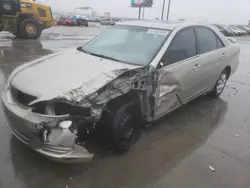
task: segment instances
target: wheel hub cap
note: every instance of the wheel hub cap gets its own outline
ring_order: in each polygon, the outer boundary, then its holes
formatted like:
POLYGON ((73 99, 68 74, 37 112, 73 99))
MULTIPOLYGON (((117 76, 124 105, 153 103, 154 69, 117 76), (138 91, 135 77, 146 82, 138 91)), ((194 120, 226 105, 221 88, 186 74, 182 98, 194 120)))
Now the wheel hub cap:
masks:
POLYGON ((227 76, 224 72, 220 77, 219 79, 216 87, 217 93, 218 94, 222 93, 223 90, 226 84, 227 78, 227 76))
POLYGON ((27 24, 25 28, 26 32, 30 35, 35 35, 36 33, 36 28, 34 24, 27 24))

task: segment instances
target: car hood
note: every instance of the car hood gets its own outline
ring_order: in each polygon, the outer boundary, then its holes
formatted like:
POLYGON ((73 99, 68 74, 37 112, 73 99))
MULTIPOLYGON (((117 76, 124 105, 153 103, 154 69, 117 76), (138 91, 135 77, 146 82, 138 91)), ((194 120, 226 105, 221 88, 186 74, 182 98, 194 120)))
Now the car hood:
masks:
POLYGON ((47 58, 43 58, 25 66, 13 72, 14 75, 11 75, 10 84, 19 90, 25 93, 35 96, 40 100, 49 100, 63 95, 77 88, 81 88, 85 95, 89 95, 127 71, 139 67, 132 65, 126 64, 110 60, 104 59, 81 52, 77 50, 71 50, 66 52, 53 55, 51 55, 47 58))

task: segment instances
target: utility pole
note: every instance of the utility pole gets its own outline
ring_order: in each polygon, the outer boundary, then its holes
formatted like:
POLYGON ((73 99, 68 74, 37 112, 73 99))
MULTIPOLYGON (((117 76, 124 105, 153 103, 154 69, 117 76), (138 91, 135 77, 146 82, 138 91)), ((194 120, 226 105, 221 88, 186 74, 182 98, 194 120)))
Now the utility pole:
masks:
POLYGON ((144 20, 145 8, 146 7, 143 7, 142 14, 142 20, 144 20))
POLYGON ((139 7, 139 13, 138 18, 140 21, 141 17, 141 7, 139 7))
POLYGON ((169 18, 170 7, 171 5, 171 0, 169 0, 168 5, 167 17, 167 21, 169 18))
POLYGON ((163 20, 165 8, 165 1, 167 0, 163 0, 162 12, 161 19, 162 20, 163 20))

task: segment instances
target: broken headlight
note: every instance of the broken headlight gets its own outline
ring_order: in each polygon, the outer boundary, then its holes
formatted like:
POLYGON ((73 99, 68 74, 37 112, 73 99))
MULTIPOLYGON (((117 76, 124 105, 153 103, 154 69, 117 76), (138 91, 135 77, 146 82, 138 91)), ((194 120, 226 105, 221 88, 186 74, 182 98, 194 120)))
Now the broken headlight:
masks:
POLYGON ((70 104, 63 102, 55 102, 51 103, 45 102, 40 102, 33 105, 32 106, 32 111, 35 113, 43 114, 48 115, 56 115, 60 116, 65 115, 80 115, 86 117, 92 116, 91 115, 91 109, 82 107, 74 106, 70 104))

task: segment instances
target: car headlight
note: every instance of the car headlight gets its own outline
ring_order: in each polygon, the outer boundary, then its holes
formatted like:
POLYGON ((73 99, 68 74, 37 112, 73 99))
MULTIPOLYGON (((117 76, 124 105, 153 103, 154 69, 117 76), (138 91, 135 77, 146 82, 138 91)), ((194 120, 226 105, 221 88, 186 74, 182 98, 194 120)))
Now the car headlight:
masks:
POLYGON ((67 129, 72 125, 72 121, 66 120, 68 121, 61 121, 63 122, 59 123, 58 127, 59 126, 60 128, 67 129))
POLYGON ((91 116, 91 110, 88 106, 87 108, 83 107, 75 106, 65 102, 59 102, 55 101, 57 102, 39 102, 32 105, 32 112, 41 114, 57 116, 72 115, 79 115, 84 117, 88 117, 91 116))

